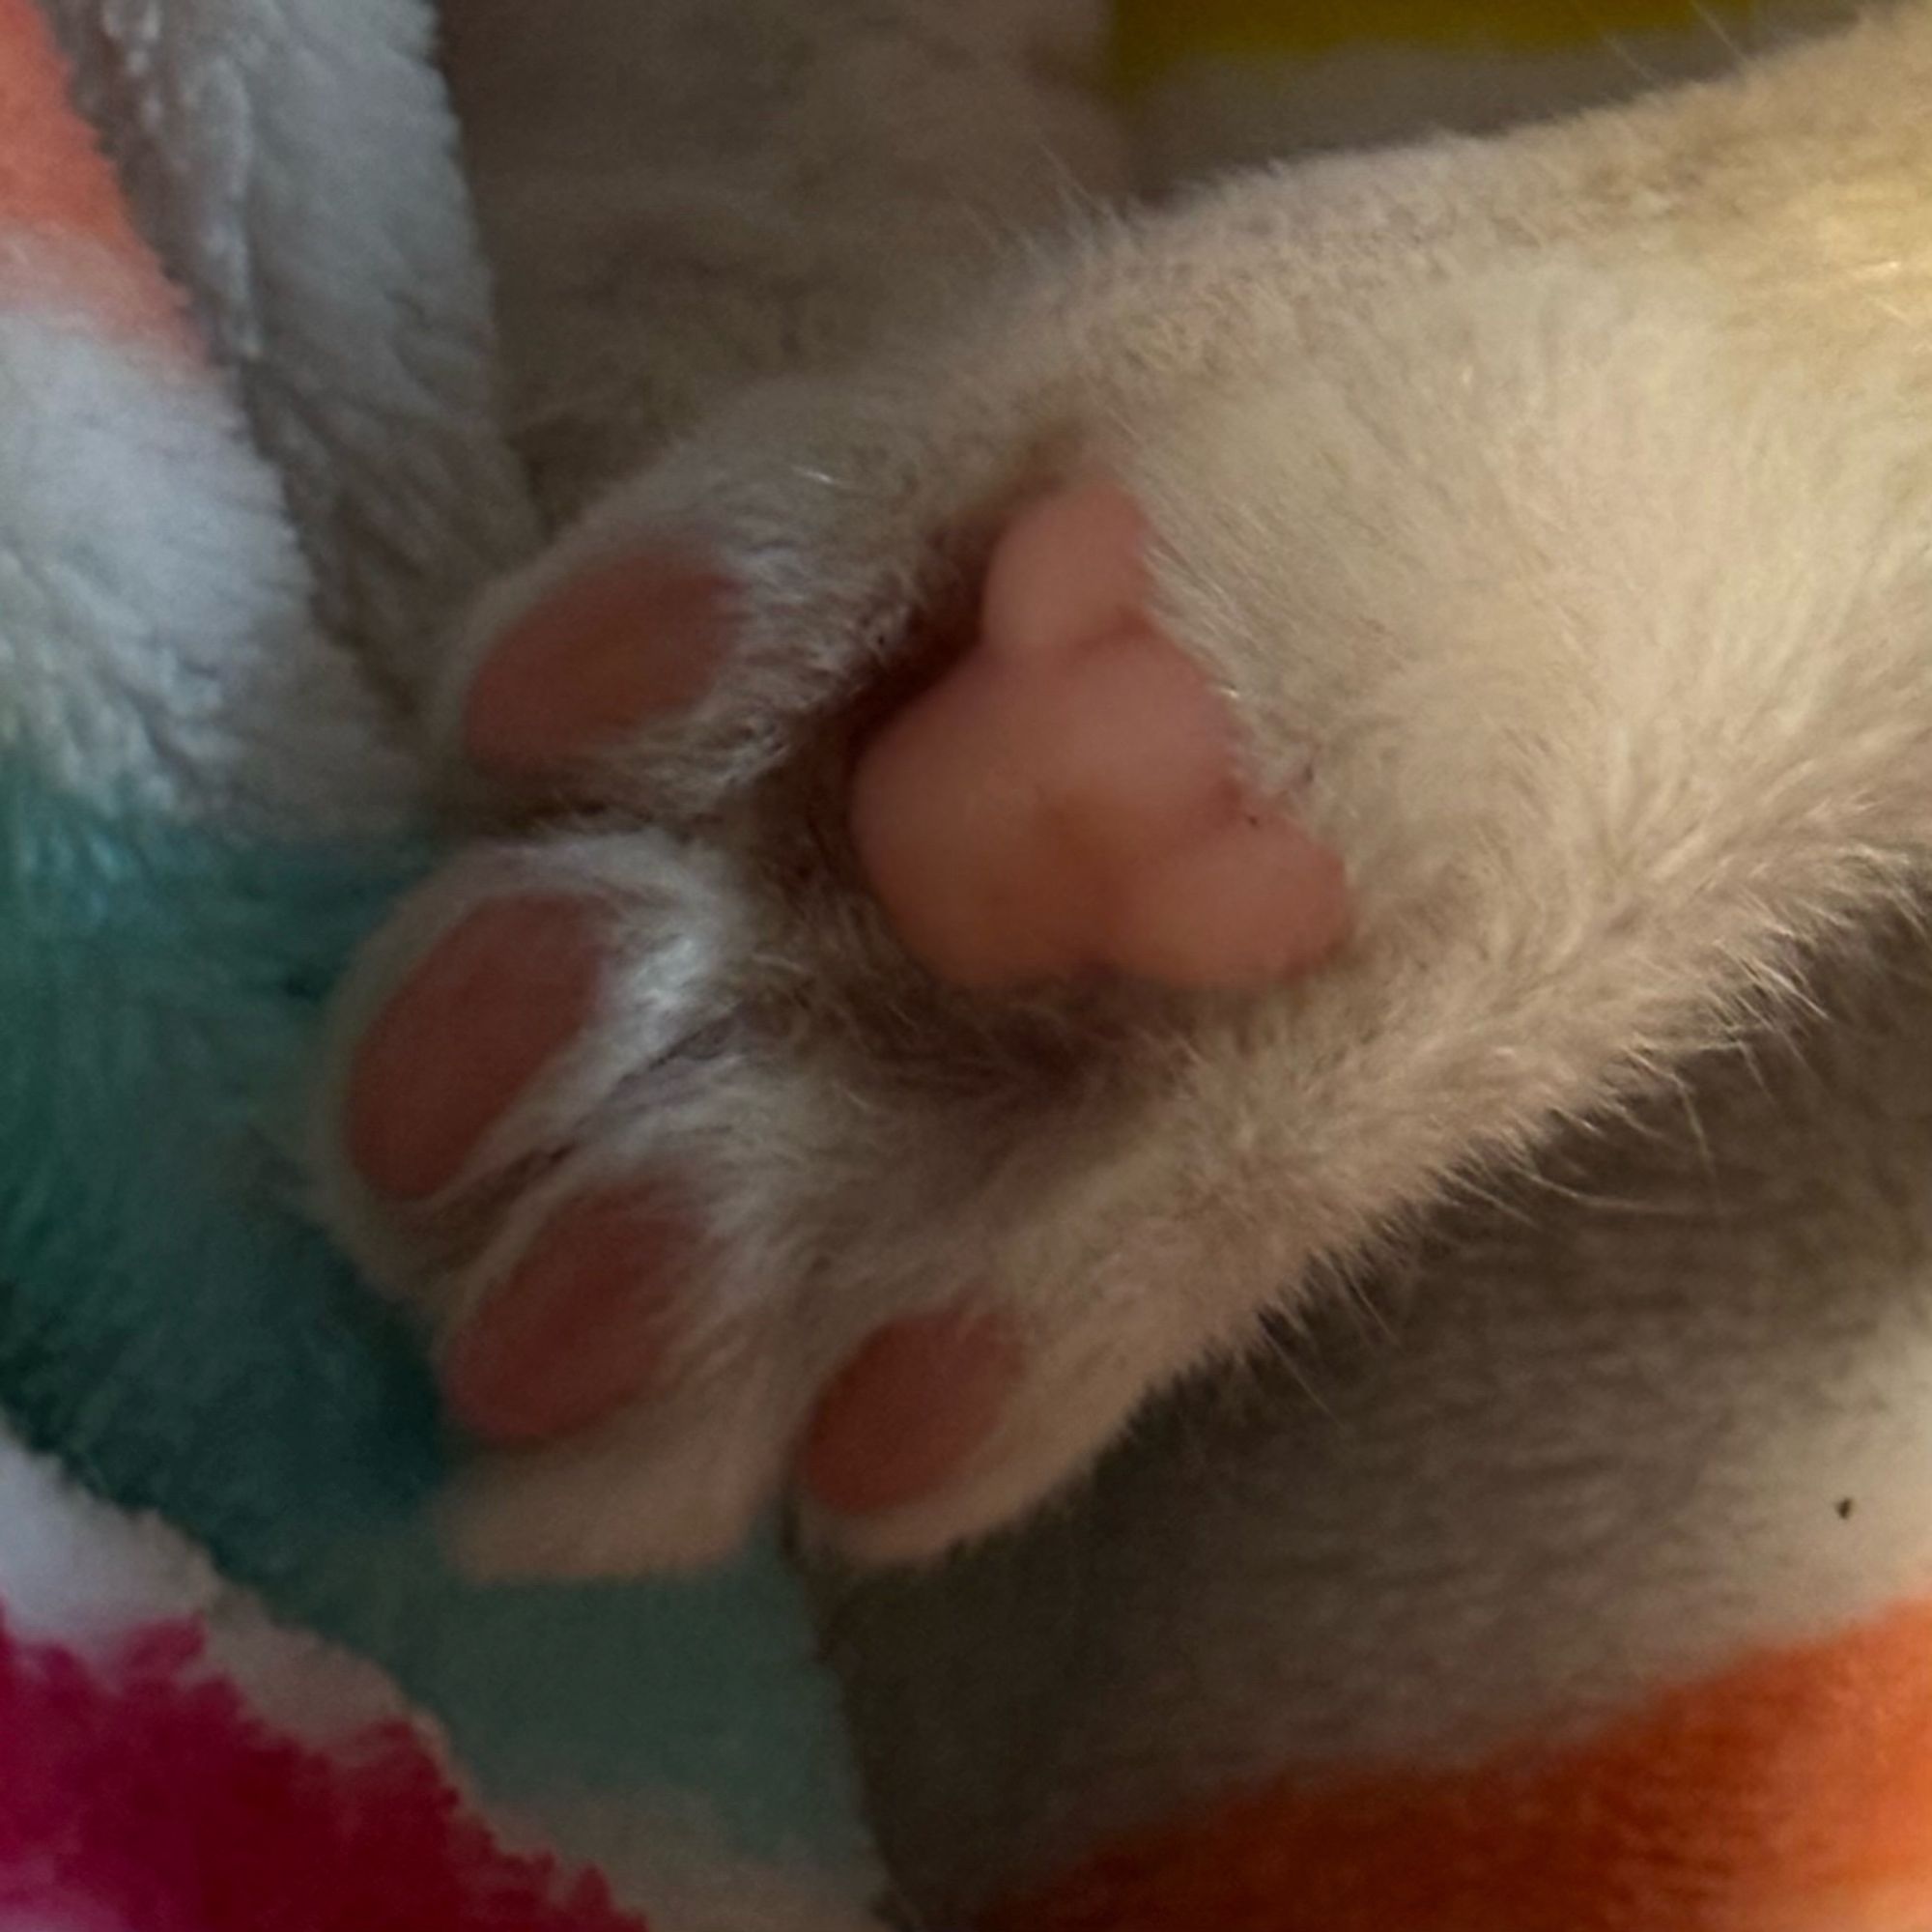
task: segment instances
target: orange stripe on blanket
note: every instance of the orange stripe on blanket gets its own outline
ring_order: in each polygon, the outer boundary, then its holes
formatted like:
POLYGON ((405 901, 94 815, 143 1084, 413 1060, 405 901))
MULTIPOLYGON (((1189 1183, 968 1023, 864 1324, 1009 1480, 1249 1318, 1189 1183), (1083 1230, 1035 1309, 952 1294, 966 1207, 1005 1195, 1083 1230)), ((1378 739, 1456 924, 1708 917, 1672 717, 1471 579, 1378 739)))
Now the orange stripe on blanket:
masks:
POLYGON ((1312 1787, 1285 1785, 1115 1845, 1062 1881, 986 1917, 981 1932, 1926 1932, 1932 1925, 1932 1606, 1915 1606, 1834 1641, 1760 1657, 1722 1677, 1669 1693, 1585 1743, 1563 1750, 1517 1748, 1465 1772, 1384 1772, 1312 1787))
POLYGON ((131 222, 114 173, 69 97, 65 66, 35 0, 0 0, 0 294, 12 304, 42 296, 65 305, 77 301, 117 329, 180 336, 181 305, 131 222), (24 256, 7 243, 22 241, 81 244, 24 256), (43 275, 52 275, 53 285, 43 290, 37 285, 43 275))

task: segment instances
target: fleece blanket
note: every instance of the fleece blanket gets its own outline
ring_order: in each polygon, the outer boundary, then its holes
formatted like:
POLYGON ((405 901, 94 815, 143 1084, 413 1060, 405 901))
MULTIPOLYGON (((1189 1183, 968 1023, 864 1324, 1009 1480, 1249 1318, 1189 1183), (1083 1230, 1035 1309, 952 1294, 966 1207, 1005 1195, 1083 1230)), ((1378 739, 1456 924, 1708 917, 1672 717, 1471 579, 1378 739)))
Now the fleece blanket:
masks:
MULTIPOLYGON (((476 1589, 445 1569, 428 1513, 449 1451, 412 1339, 351 1277, 302 1211, 301 1101, 318 1004, 353 945, 433 856, 395 694, 484 582, 535 543, 536 522, 497 429, 484 284, 419 0, 0 0, 0 1925, 71 1932, 829 1932, 862 1923, 873 1878, 806 1621, 771 1550, 703 1581, 602 1589, 476 1589)), ((1570 1454, 1580 1338, 1501 1293, 1488 1313, 1408 1324, 1389 1386, 1299 1453, 1310 1564, 1311 1735, 1359 1740, 1376 1777, 1337 1782, 1324 1756, 1281 1789, 1117 1847, 1009 1922, 1099 1932, 1233 1924, 1472 1925, 1456 1874, 1504 1868, 1526 1923, 1572 1926, 1579 1884, 1614 1869, 1632 1889, 1603 1898, 1605 1926, 1784 1923, 1760 1888, 1657 1916, 1685 1861, 1726 1835, 1767 1842, 1765 1763, 1806 1788, 1781 1871, 1849 1925, 1925 1925, 1927 1679, 1922 1512, 1932 1352, 1912 1311, 1845 1301, 1826 1343, 1774 1307, 1753 1354, 1713 1332, 1724 1401, 1682 1411, 1678 1329, 1651 1354, 1602 1342, 1605 1410, 1641 1440, 1601 1503, 1603 1562, 1618 1589, 1646 1577, 1648 1618, 1594 1615, 1586 1564, 1531 1630, 1458 1629, 1459 1565, 1509 1568, 1545 1604, 1553 1526, 1477 1502, 1570 1454), (1433 1416, 1425 1384, 1453 1345, 1513 1367, 1483 1416, 1433 1416), (1378 1704, 1389 1654, 1424 1629, 1448 1634, 1430 1710, 1378 1704), (1366 1521, 1396 1522, 1386 1624, 1365 1614, 1358 1558, 1366 1521), (1585 1688, 1592 1735, 1525 1755, 1509 1743, 1585 1688), (1391 1410, 1424 1415, 1437 1468, 1374 1459, 1391 1410), (1611 1529, 1648 1503, 1678 1526, 1634 1555, 1611 1529), (1730 1561, 1670 1569, 1728 1541, 1730 1561)), ((1497 30, 1444 54, 1433 4, 1122 0, 1121 52, 1157 179, 1218 159, 1395 132, 1411 60, 1479 123, 1605 72, 1533 27, 1534 5, 1492 0, 1497 30)), ((1704 8, 1631 5, 1645 70, 1730 53, 1682 23, 1704 8)))
POLYGON ((0 0, 0 1921, 52 1928, 586 1927, 837 1924, 866 1878, 827 1696, 788 1581, 768 1554, 701 1583, 605 1590, 471 1589, 442 1567, 426 1512, 447 1452, 415 1348, 316 1235, 300 1201, 299 1120, 315 1009, 350 946, 430 853, 392 688, 488 577, 531 545, 536 524, 495 425, 485 287, 419 0, 0 0))

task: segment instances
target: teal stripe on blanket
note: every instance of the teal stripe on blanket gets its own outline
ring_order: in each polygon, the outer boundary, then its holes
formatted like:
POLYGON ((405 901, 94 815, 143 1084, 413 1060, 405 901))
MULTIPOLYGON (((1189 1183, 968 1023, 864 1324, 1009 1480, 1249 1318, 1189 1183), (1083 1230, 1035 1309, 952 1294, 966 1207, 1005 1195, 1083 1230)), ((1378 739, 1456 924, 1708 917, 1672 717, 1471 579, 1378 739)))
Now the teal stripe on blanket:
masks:
POLYGON ((282 1611, 375 1658, 440 1718, 484 1785, 500 1798, 539 1798, 563 1784, 611 1793, 668 1783, 705 1794, 751 1852, 802 1845, 843 1855, 856 1846, 829 1692, 810 1670, 809 1632, 788 1579, 769 1557, 711 1581, 601 1589, 473 1589, 440 1567, 420 1518, 442 1456, 432 1390, 410 1338, 296 1210, 295 1170, 270 1124, 294 1090, 322 999, 343 959, 423 856, 403 848, 271 849, 118 817, 0 765, 0 1400, 24 1435, 123 1506, 159 1510, 282 1611))

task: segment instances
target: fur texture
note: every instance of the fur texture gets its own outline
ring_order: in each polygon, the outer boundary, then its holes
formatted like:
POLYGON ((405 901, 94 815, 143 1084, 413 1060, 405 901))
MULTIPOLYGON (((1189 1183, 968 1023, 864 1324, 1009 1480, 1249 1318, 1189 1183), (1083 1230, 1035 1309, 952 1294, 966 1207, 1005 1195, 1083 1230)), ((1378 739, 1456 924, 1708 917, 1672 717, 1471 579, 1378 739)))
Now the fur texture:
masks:
MULTIPOLYGON (((1812 948, 1909 892, 1922 852, 1924 528, 1921 185, 1928 155, 1914 102, 1932 57, 1922 14, 1913 9, 1720 85, 1520 135, 1243 178, 1170 212, 1101 223, 970 304, 959 322, 875 346, 862 368, 753 389, 719 410, 492 601, 441 689, 444 732, 479 644, 543 589, 646 536, 703 531, 741 589, 739 656, 696 714, 611 759, 607 794, 656 827, 476 850, 391 931, 351 991, 349 1027, 460 910, 517 882, 571 879, 610 898, 630 961, 571 1067, 496 1129, 463 1186, 485 1194, 545 1155, 478 1262, 450 1277, 337 1178, 339 1215, 376 1265, 455 1314, 484 1293, 556 1198, 665 1162, 696 1175, 715 1254, 678 1396, 600 1435, 480 1478, 478 1540, 507 1558, 598 1567, 687 1560, 728 1548, 774 1482, 814 1390, 886 1311, 946 1300, 943 1256, 968 1257, 1024 1326, 1030 1378, 992 1443, 943 1499, 838 1528, 863 1556, 927 1555, 1013 1517, 1082 1473, 1149 1394, 1246 1349, 1321 1263, 1355 1255, 1468 1173, 1518 1162, 1558 1119, 1586 1117, 1763 1008, 1812 948), (1360 911, 1359 936, 1336 969, 1271 1001, 987 1006, 935 994, 842 878, 824 773, 846 707, 922 635, 914 615, 961 594, 1003 514, 1045 480, 1096 468, 1125 480, 1153 521, 1160 611, 1233 700, 1261 789, 1302 788, 1310 823, 1347 857, 1360 911)), ((682 50, 679 12, 584 15, 603 71, 649 75, 682 50)), ((776 18, 732 13, 792 72, 840 10, 776 18)), ((781 171, 762 206, 814 243, 844 213, 781 171)), ((661 344, 680 398, 680 336, 619 302, 602 327, 661 344)), ((888 116, 848 144, 891 156, 901 124, 888 116)), ((763 313, 776 359, 797 316, 783 302, 763 313)))
MULTIPOLYGON (((675 273, 600 303, 536 302, 519 327, 530 448, 567 506, 694 409, 708 414, 490 603, 441 688, 443 739, 476 657, 511 615, 591 562, 654 537, 703 534, 743 592, 740 655, 695 715, 612 755, 600 781, 616 816, 569 836, 479 846, 369 954, 344 1013, 347 1034, 462 911, 512 884, 587 886, 610 903, 627 960, 591 1033, 462 1177, 497 1233, 465 1267, 335 1174, 337 1213, 373 1264, 445 1321, 475 1305, 558 1197, 667 1160, 696 1178, 712 1241, 676 1394, 580 1441, 479 1471, 468 1520, 488 1560, 594 1569, 690 1561, 726 1547, 778 1480, 813 1392, 872 1326, 989 1273, 1028 1341, 1024 1392, 963 1481, 926 1504, 813 1528, 860 1559, 930 1557, 1058 1497, 1030 1533, 922 1581, 827 1589, 890 1846, 923 1907, 963 1918, 1144 1827, 1283 1776, 1318 1788, 1391 1763, 1480 1767, 1522 1738, 1586 1737, 1661 1684, 1699 1682, 1932 1589, 1919 1498, 1926 1386, 1922 979, 1914 935, 1926 851, 1932 270, 1932 13, 1914 3, 1719 81, 1507 135, 1247 175, 1166 209, 1088 217, 992 282, 942 207, 1037 235, 1039 189, 995 143, 983 170, 905 177, 895 94, 814 95, 742 164, 760 257, 801 267, 695 329, 695 289, 736 276, 727 223, 676 226, 675 273), (852 707, 918 666, 925 619, 971 599, 992 532, 1041 483, 1098 469, 1128 484, 1153 521, 1160 612, 1236 706, 1253 777, 1293 788, 1352 874, 1360 930, 1334 969, 1287 994, 1237 1004, 1139 996, 995 1007, 940 993, 903 959, 849 875, 834 773, 852 707), (1176 1402, 1097 1480, 1082 1479, 1150 1400, 1279 1337, 1282 1314, 1314 1323, 1312 1355, 1176 1402), (1323 1275, 1376 1269, 1405 1346, 1361 1359, 1312 1293, 1323 1275), (569 355, 639 401, 618 415, 547 390, 546 317, 567 317, 569 355), (838 252, 852 224, 895 239, 888 287, 838 252), (850 176, 791 161, 836 126, 850 176), (807 371, 710 407, 746 373, 807 371)), ((613 125, 464 78, 491 228, 513 289, 585 270, 542 219, 534 116, 613 184, 602 218, 629 220, 613 125)), ((903 9, 746 5, 731 19, 793 84, 836 33, 1065 106, 1022 43, 903 9)), ((689 57, 696 17, 579 0, 571 36, 631 110, 689 57)), ((649 183, 712 180, 750 124, 657 114, 649 183)), ((1254 1926, 1310 1924, 1278 1893, 1252 1905, 1254 1926)), ((1773 1832, 1723 1854, 1776 1862, 1773 1832)))

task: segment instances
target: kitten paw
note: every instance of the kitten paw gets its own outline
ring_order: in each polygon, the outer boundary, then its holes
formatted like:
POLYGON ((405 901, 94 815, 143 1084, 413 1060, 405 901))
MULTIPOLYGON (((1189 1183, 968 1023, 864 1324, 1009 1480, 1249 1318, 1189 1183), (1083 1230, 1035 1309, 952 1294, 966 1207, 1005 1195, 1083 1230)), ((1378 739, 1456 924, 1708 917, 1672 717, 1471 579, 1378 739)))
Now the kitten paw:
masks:
MULTIPOLYGON (((463 859, 403 913, 352 989, 336 1112, 338 1200, 365 1253, 433 1313, 441 1379, 452 1416, 493 1452, 478 1482, 484 1552, 558 1569, 699 1561, 726 1549, 769 1495, 794 1489, 823 1534, 866 1554, 923 1554, 992 1523, 1052 1484, 1111 1427, 1105 1406, 1194 1352, 1157 1321, 1145 1341, 1044 1255, 1003 1261, 993 1241, 1092 1250, 1093 1231, 1052 1179, 1125 1105, 1104 1055, 1166 1025, 1166 1000, 1288 984, 1343 944, 1350 904, 1339 860, 1249 778, 1238 725, 1208 668, 1152 613, 1145 518, 1120 486, 1084 480, 1032 495, 990 543, 964 635, 838 730, 816 836, 843 848, 816 879, 792 877, 799 851, 752 794, 677 841, 617 816, 599 824, 600 777, 649 757, 653 736, 742 675, 746 587, 696 544, 650 541, 547 588, 494 635, 448 710, 461 763, 535 821, 528 838, 463 859), (614 1488, 592 1500, 581 1483, 602 1465, 614 1488), (1094 1401, 1094 1359, 1118 1359, 1094 1401)), ((799 798, 780 768, 777 806, 799 798)))

